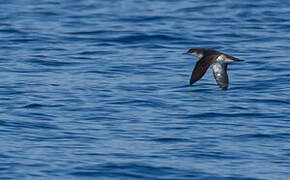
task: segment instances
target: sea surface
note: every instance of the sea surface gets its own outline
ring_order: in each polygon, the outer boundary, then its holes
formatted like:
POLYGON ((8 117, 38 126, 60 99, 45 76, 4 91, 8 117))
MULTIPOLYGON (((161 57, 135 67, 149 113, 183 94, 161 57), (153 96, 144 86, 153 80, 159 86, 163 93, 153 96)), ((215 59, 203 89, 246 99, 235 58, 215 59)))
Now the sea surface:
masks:
POLYGON ((167 180, 218 179, 251 180, 266 179, 288 180, 290 175, 290 1, 280 0, 255 1, 251 0, 234 1, 124 0, 117 1, 77 0, 58 1, 54 0, 33 1, 29 0, 6 0, 0 2, 0 179, 6 180, 13 179, 102 179, 111 180, 122 179, 167 180), (198 57, 181 54, 193 47, 211 48, 244 60, 227 66, 230 82, 228 91, 223 91, 217 86, 210 68, 204 78, 189 87, 189 78, 198 57))

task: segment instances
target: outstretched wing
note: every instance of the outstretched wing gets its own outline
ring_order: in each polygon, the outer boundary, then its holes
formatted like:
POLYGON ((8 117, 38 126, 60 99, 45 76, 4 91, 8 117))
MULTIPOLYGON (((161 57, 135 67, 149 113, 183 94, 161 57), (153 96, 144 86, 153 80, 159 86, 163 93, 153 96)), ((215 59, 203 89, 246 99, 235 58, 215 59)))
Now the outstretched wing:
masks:
POLYGON ((203 75, 204 75, 211 64, 214 57, 208 56, 203 56, 196 64, 191 76, 190 82, 190 86, 191 85, 203 77, 203 75))
POLYGON ((213 73, 217 83, 221 89, 226 90, 227 90, 229 81, 228 79, 227 70, 227 63, 215 63, 212 65, 213 73))

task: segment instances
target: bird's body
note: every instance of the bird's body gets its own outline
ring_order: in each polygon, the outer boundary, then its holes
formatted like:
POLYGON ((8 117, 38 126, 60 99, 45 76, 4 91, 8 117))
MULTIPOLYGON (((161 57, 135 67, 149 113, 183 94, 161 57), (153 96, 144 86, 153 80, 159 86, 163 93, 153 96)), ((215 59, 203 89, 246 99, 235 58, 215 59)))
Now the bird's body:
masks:
POLYGON ((209 67, 212 66, 213 71, 216 81, 220 88, 224 89, 222 90, 227 90, 229 81, 228 82, 227 67, 228 63, 234 62, 237 61, 244 61, 237 58, 233 57, 221 52, 210 49, 202 48, 193 48, 189 50, 184 54, 189 54, 194 55, 200 57, 200 59, 196 64, 191 76, 190 82, 190 86, 191 85, 203 77, 209 67))

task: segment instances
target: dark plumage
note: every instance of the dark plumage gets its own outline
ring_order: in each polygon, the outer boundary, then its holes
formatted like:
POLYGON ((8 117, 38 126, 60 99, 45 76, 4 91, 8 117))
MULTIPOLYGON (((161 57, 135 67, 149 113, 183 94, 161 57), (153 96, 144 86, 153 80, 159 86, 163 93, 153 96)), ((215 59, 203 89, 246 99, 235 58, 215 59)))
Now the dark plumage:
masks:
POLYGON ((229 81, 228 79, 227 70, 227 64, 236 61, 244 61, 237 58, 233 57, 221 52, 210 49, 202 48, 193 48, 184 53, 185 54, 189 54, 198 56, 200 59, 196 64, 194 69, 193 70, 190 80, 190 85, 191 85, 203 77, 209 67, 212 66, 213 71, 216 81, 220 88, 224 89, 222 90, 227 90, 229 81))

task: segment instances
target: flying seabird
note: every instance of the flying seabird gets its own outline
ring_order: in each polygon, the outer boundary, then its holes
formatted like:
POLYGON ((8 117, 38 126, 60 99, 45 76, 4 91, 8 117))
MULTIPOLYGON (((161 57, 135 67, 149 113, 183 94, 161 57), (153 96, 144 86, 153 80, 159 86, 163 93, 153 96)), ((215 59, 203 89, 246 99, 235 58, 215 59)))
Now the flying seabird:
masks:
POLYGON ((227 71, 227 67, 228 63, 234 62, 237 61, 243 61, 243 60, 233 57, 221 52, 210 49, 204 48, 191 48, 185 53, 183 54, 187 54, 194 55, 200 57, 199 61, 197 61, 197 62, 191 76, 190 81, 190 85, 191 85, 203 77, 210 65, 212 66, 214 76, 219 87, 224 90, 227 90, 229 81, 228 78, 227 71))

